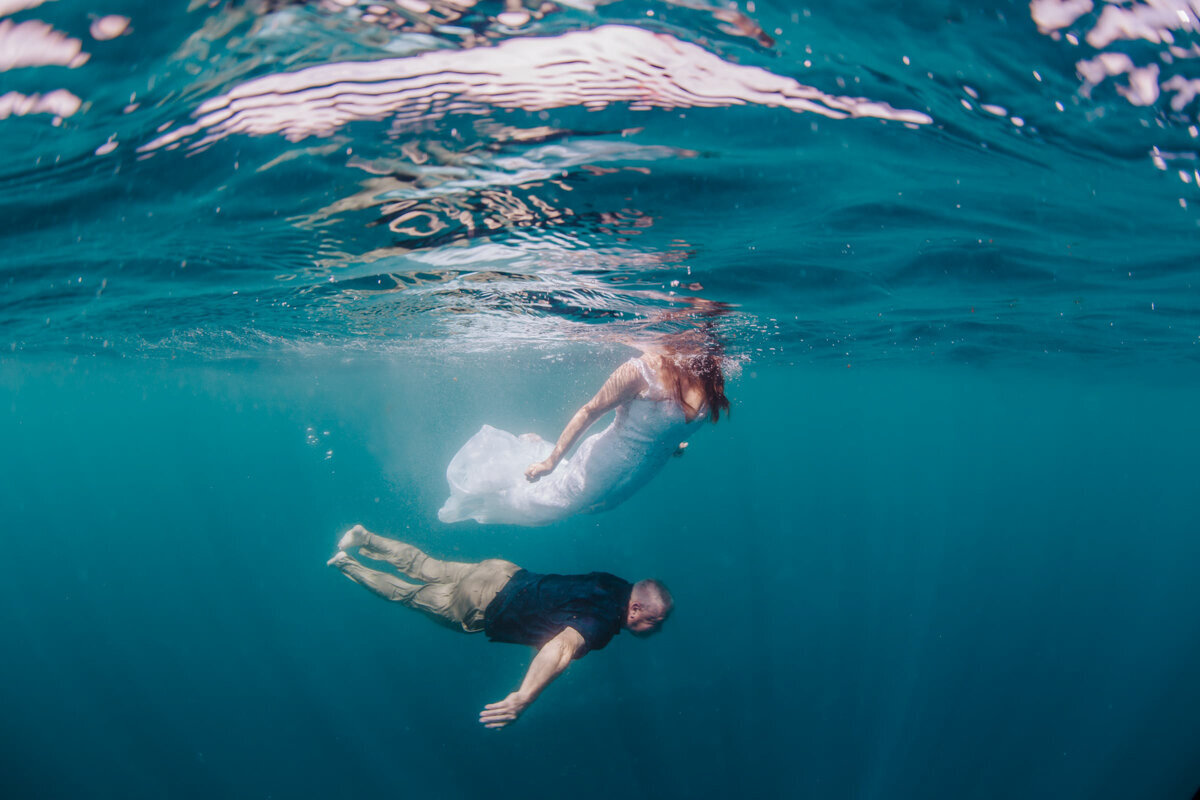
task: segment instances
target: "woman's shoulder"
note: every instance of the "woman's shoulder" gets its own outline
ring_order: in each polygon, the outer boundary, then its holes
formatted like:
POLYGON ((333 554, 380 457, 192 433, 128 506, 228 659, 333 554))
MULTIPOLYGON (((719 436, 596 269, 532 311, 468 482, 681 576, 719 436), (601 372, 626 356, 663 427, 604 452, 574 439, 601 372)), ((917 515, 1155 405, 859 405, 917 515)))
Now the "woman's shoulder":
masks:
POLYGON ((622 366, 628 366, 643 378, 648 383, 652 384, 657 382, 657 377, 659 369, 661 365, 661 359, 649 353, 643 353, 630 359, 622 366))
POLYGON ((639 377, 639 382, 643 384, 642 389, 639 396, 645 399, 658 400, 668 399, 661 371, 663 365, 661 356, 651 353, 645 353, 629 360, 625 365, 639 377))
POLYGON ((642 370, 644 369, 656 374, 662 369, 664 361, 664 357, 661 353, 651 350, 644 350, 637 356, 631 359, 630 362, 636 362, 642 370))

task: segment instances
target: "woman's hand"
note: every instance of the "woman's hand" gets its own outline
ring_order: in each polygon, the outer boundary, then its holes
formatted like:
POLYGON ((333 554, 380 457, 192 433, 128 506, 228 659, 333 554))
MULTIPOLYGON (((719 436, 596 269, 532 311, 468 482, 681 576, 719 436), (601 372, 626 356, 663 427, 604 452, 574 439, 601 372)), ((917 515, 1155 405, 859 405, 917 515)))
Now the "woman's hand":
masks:
POLYGON ((530 465, 526 470, 524 474, 528 481, 535 482, 545 475, 553 471, 555 464, 549 457, 547 460, 530 465))

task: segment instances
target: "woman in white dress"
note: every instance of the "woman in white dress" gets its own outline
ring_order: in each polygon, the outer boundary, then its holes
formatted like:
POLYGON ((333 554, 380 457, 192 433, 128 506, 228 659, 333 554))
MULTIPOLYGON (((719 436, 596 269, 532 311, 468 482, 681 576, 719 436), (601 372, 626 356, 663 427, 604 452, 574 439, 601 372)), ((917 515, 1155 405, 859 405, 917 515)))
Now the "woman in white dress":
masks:
POLYGON ((716 422, 722 410, 729 411, 719 357, 710 352, 683 353, 667 349, 652 349, 618 367, 592 399, 576 412, 554 445, 534 434, 519 436, 486 425, 467 442, 453 458, 446 472, 451 494, 437 516, 445 523, 473 519, 482 523, 544 525, 577 513, 591 513, 615 507, 647 483, 707 419, 716 422), (569 458, 565 455, 594 421, 616 408, 614 421, 602 431, 586 438, 569 458))

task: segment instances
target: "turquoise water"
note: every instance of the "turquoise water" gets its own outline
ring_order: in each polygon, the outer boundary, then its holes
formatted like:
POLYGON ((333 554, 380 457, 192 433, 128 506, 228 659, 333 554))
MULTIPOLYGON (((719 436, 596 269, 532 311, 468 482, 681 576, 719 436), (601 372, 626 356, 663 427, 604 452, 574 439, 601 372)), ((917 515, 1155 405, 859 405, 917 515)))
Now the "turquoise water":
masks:
POLYGON ((0 405, 6 420, 0 482, 8 565, 0 589, 5 797, 353 797, 400 792, 479 797, 1189 797, 1200 783, 1196 622, 1198 386, 1196 105, 1190 94, 1198 23, 1190 5, 1062 5, 583 3, 506 11, 501 3, 91 5, 0 3, 0 405), (439 524, 448 459, 482 423, 551 437, 629 351, 622 341, 695 323, 687 297, 702 297, 727 354, 732 417, 702 431, 649 487, 615 510, 536 528, 439 524), (508 558, 534 570, 662 577, 679 608, 658 638, 622 638, 575 665, 508 731, 484 731, 475 716, 518 684, 530 653, 449 632, 357 589, 324 565, 340 532, 357 521, 454 559, 508 558))

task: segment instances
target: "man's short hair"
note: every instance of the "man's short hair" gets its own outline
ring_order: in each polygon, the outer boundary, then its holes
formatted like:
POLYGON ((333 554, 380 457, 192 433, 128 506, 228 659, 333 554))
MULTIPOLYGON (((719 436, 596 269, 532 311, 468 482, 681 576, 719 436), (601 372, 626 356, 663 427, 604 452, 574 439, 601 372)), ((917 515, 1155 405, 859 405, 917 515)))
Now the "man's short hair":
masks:
POLYGON ((647 597, 660 604, 664 619, 672 612, 674 605, 673 597, 665 585, 661 581, 654 579, 644 579, 636 583, 634 587, 634 593, 647 597))

